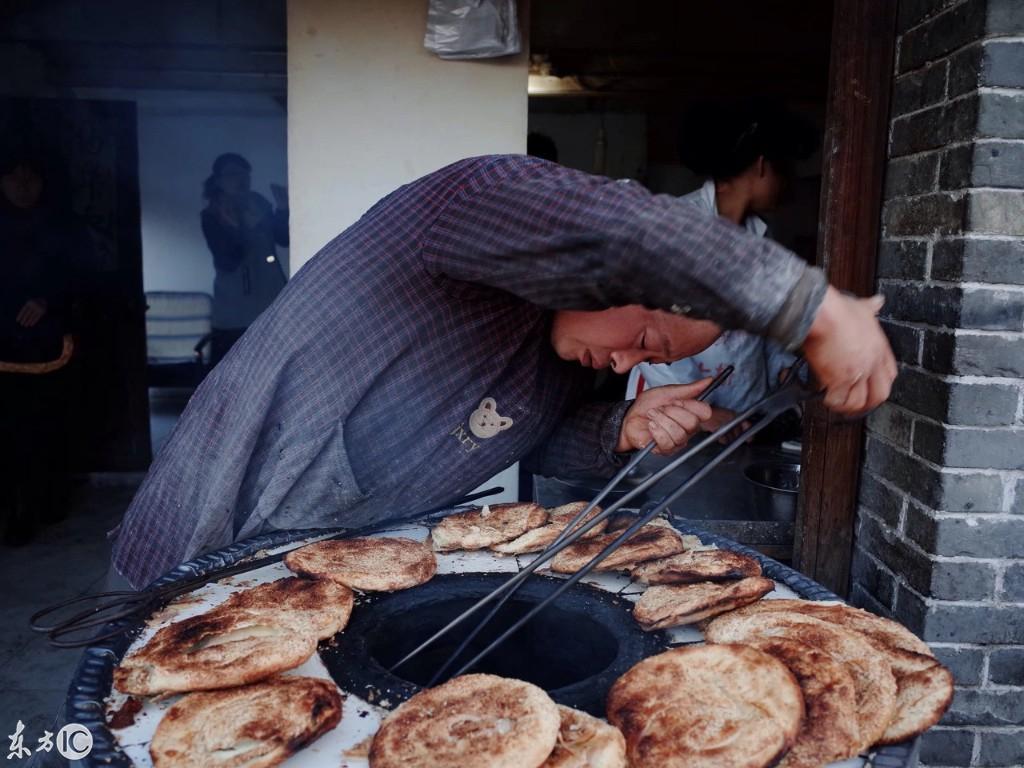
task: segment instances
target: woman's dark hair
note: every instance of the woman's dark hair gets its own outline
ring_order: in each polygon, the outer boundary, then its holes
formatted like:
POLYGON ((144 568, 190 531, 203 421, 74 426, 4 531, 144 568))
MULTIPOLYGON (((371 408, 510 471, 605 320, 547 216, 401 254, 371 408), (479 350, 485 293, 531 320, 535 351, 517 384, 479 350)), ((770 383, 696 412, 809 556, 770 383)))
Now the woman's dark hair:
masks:
POLYGON ((251 171, 251 165, 244 157, 236 153, 223 153, 216 158, 212 167, 212 173, 205 181, 203 187, 203 197, 207 200, 213 200, 218 194, 217 178, 224 170, 230 166, 237 166, 242 168, 247 171, 251 171))
POLYGON ((705 103, 693 107, 685 114, 679 134, 679 153, 682 164, 697 174, 719 180, 727 180, 740 174, 762 156, 771 162, 776 171, 785 175, 791 174, 795 163, 810 156, 818 144, 817 130, 810 122, 779 104, 767 103, 752 103, 725 105, 705 103))

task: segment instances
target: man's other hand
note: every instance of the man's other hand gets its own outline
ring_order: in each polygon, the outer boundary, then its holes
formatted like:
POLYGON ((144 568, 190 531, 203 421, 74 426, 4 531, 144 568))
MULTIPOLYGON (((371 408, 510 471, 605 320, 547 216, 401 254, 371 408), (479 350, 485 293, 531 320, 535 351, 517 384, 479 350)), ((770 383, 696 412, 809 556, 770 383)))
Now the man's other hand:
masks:
POLYGON ((694 399, 709 385, 711 378, 688 384, 661 386, 644 391, 636 399, 625 414, 616 451, 625 452, 641 449, 653 440, 656 445, 655 454, 670 455, 685 446, 691 437, 701 432, 701 424, 712 416, 711 406, 694 399))

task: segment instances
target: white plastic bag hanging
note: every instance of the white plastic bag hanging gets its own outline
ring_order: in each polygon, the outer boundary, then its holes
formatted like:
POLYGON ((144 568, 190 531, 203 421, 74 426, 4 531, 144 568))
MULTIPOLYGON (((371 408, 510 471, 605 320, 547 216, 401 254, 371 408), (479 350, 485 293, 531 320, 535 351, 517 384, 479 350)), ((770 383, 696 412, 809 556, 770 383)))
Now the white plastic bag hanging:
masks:
POLYGON ((424 42, 425 47, 444 59, 470 59, 499 57, 519 53, 521 48, 515 0, 429 0, 427 26, 424 42))

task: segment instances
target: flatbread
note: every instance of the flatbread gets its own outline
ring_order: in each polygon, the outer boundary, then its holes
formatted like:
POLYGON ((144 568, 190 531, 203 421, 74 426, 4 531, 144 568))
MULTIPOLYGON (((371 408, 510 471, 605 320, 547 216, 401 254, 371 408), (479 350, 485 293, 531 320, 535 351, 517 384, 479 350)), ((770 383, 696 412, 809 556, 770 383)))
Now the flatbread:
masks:
POLYGON ((791 672, 777 659, 751 647, 735 645, 700 645, 674 649, 641 661, 615 682, 608 695, 608 719, 625 734, 630 768, 764 768, 773 764, 795 742, 805 710, 800 688, 791 672))
MULTIPOLYGON (((598 565, 596 570, 602 571, 625 570, 641 562, 664 557, 682 552, 684 548, 684 544, 679 533, 670 527, 659 525, 647 524, 598 565)), ((551 562, 551 570, 558 573, 573 574, 591 561, 594 557, 619 536, 621 532, 610 534, 606 533, 588 540, 576 542, 562 550, 551 562)))
POLYGON ((897 689, 895 677, 886 658, 861 635, 855 631, 808 616, 795 613, 767 612, 744 615, 734 612, 714 619, 705 629, 705 638, 712 643, 746 643, 760 638, 783 637, 815 647, 845 665, 853 678, 856 693, 859 742, 858 751, 868 748, 879 740, 895 714, 897 689))
POLYGON ((343 698, 333 683, 321 679, 287 676, 240 688, 187 695, 171 707, 158 725, 150 746, 150 754, 155 768, 267 768, 275 766, 337 725, 341 719, 343 698))
POLYGON ((932 667, 897 678, 897 712, 882 737, 875 743, 884 745, 900 743, 912 739, 926 731, 938 722, 951 704, 954 693, 954 680, 948 669, 937 663, 932 667))
POLYGON ((354 594, 347 586, 324 580, 313 580, 295 577, 287 577, 235 593, 207 614, 218 615, 236 611, 266 614, 297 632, 311 634, 318 640, 329 638, 343 630, 350 618, 354 603, 354 594))
POLYGON ((510 541, 547 522, 547 514, 543 507, 532 503, 511 503, 491 505, 447 516, 434 526, 431 533, 434 549, 439 552, 484 549, 503 542, 510 541))
POLYGON ((646 590, 634 607, 633 616, 646 632, 669 627, 692 624, 709 617, 718 615, 759 600, 774 589, 775 585, 771 579, 760 577, 753 577, 723 584, 707 582, 693 584, 661 585, 651 587, 646 590))
POLYGON ((135 695, 148 695, 217 689, 257 682, 278 673, 298 666, 308 659, 316 649, 317 639, 314 633, 298 631, 268 612, 232 611, 215 611, 176 622, 158 631, 145 646, 124 658, 113 674, 114 685, 120 691, 135 695))
POLYGON ((619 730, 600 719, 574 709, 559 704, 558 708, 561 718, 560 729, 556 746, 541 768, 627 768, 625 739, 619 730))
POLYGON ((859 742, 856 715, 856 697, 853 679, 844 665, 818 649, 784 638, 763 638, 749 643, 754 647, 771 655, 784 663, 794 675, 801 689, 805 705, 805 717, 795 742, 779 764, 778 768, 817 768, 831 762, 856 756, 859 742))
POLYGON ((407 538, 375 537, 361 537, 317 542, 288 553, 283 562, 293 572, 310 578, 325 579, 362 591, 392 592, 417 586, 431 579, 436 572, 437 562, 430 545, 407 538))
MULTIPOLYGON (((535 528, 512 540, 491 546, 490 550, 503 554, 525 554, 541 551, 554 542, 575 516, 587 506, 588 502, 574 502, 547 510, 549 520, 545 525, 535 528)), ((607 520, 601 520, 580 537, 584 539, 590 539, 602 533, 607 526, 607 520)), ((596 507, 577 525, 574 531, 601 513, 601 507, 596 507)))
POLYGON ((760 576, 762 572, 761 566, 754 558, 727 550, 707 549, 686 551, 676 555, 642 563, 632 569, 631 576, 635 579, 651 585, 732 580, 760 576))
POLYGON ((849 605, 792 599, 779 599, 751 605, 739 610, 740 615, 772 611, 804 614, 859 632, 876 648, 885 654, 897 675, 914 673, 932 667, 936 662, 929 646, 900 624, 849 605))
POLYGON ((398 707, 383 723, 374 737, 369 756, 370 768, 535 768, 543 763, 555 748, 560 728, 560 714, 557 706, 542 689, 526 682, 484 674, 472 674, 457 677, 440 686, 420 692, 398 707))

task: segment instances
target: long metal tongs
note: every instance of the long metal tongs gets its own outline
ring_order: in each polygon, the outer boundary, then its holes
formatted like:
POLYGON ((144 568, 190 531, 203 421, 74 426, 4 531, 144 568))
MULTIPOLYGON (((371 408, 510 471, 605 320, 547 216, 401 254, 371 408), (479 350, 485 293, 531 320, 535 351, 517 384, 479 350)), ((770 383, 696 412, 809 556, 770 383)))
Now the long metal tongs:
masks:
MULTIPOLYGON (((254 570, 283 560, 289 550, 219 568, 185 580, 136 592, 128 590, 112 591, 82 595, 42 609, 31 616, 29 622, 34 631, 47 634, 49 643, 58 648, 84 647, 122 634, 129 626, 127 619, 140 618, 164 605, 174 598, 199 588, 212 581, 254 570), (89 603, 89 607, 69 617, 50 623, 46 619, 67 609, 71 606, 89 603), (84 637, 77 636, 85 630, 111 625, 108 631, 101 634, 84 637)), ((451 504, 396 520, 371 525, 326 536, 324 540, 349 538, 369 534, 406 522, 418 521, 431 514, 502 492, 503 487, 493 487, 466 496, 451 504)))
POLYGON ((448 669, 452 667, 470 642, 494 616, 498 609, 531 574, 608 517, 666 477, 717 440, 756 415, 761 417, 660 502, 651 507, 583 567, 561 584, 558 588, 509 627, 456 671, 453 676, 461 675, 476 665, 532 618, 587 575, 645 525, 658 516, 752 437, 769 425, 776 417, 816 395, 802 384, 800 373, 805 364, 802 360, 794 364, 778 389, 740 414, 711 434, 703 441, 683 453, 629 492, 583 524, 579 524, 601 500, 607 496, 653 447, 649 445, 629 462, 595 498, 590 504, 573 518, 556 540, 521 571, 451 621, 393 665, 392 672, 416 656, 490 602, 501 600, 476 626, 435 674, 429 685, 435 685, 448 669))

